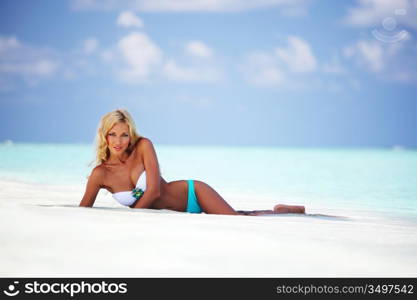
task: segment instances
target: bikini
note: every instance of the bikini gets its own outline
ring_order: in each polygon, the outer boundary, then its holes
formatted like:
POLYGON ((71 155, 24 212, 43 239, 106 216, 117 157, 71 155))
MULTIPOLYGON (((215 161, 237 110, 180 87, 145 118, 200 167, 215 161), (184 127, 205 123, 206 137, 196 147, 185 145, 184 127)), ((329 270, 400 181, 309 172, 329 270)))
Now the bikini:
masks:
POLYGON ((187 207, 186 211, 190 213, 199 213, 203 212, 203 211, 199 204, 195 193, 194 184, 194 180, 187 180, 188 184, 188 194, 187 207))
MULTIPOLYGON (((131 191, 123 191, 112 194, 113 198, 123 205, 128 206, 132 205, 135 201, 141 197, 146 190, 146 171, 143 171, 139 177, 135 188, 131 191), (136 195, 136 197, 133 196, 136 195)), ((188 184, 188 194, 187 207, 186 211, 190 213, 201 213, 202 211, 197 199, 195 192, 194 184, 194 180, 187 180, 188 184)))
MULTIPOLYGON (((132 205, 137 199, 134 197, 132 191, 123 191, 112 194, 113 198, 123 205, 128 206, 132 205)), ((146 171, 143 171, 141 175, 140 175, 136 184, 136 188, 134 189, 141 189, 143 192, 146 191, 146 171)))

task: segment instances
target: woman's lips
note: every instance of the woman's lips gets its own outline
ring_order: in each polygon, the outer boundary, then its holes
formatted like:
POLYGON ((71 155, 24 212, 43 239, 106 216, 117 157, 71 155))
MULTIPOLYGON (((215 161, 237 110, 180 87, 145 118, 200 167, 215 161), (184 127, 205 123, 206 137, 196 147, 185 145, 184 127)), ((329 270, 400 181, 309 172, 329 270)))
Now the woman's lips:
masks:
POLYGON ((116 151, 120 151, 122 148, 123 147, 113 147, 116 151))

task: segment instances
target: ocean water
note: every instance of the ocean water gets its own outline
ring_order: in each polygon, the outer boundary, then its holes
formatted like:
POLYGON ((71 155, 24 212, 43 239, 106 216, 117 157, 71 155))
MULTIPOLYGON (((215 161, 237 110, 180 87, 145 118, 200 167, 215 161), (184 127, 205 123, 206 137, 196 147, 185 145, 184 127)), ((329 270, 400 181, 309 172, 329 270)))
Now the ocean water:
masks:
MULTIPOLYGON (((417 221, 417 150, 369 149, 352 149, 248 147, 223 147, 155 145, 162 175, 166 181, 185 179, 194 179, 206 182, 220 193, 243 195, 253 198, 256 206, 257 199, 276 199, 275 203, 289 203, 294 202, 307 206, 312 205, 321 207, 361 209, 396 216, 403 216, 417 221)), ((88 165, 94 160, 94 146, 90 144, 23 144, 0 144, 0 180, 10 180, 53 185, 84 185, 92 167, 88 165)))

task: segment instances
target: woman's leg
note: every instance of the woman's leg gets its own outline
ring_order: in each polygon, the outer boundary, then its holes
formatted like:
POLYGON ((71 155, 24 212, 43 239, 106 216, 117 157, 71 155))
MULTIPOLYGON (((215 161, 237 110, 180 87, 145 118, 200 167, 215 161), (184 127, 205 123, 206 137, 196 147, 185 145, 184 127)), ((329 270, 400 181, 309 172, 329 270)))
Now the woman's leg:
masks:
POLYGON ((207 184, 198 180, 194 180, 195 191, 199 204, 205 213, 212 214, 242 215, 249 215, 253 216, 271 214, 294 213, 305 213, 305 206, 291 206, 280 204, 276 205, 273 210, 242 211, 235 211, 216 191, 207 184))
POLYGON ((254 216, 267 215, 274 214, 276 213, 272 210, 259 210, 247 211, 239 210, 238 213, 242 215, 254 216))
POLYGON ((303 206, 292 206, 281 204, 279 204, 275 206, 273 210, 263 210, 243 211, 236 211, 239 213, 244 215, 257 216, 262 215, 279 214, 292 213, 296 213, 305 214, 305 207, 303 206))
POLYGON ((279 205, 274 206, 274 212, 278 214, 281 213, 296 213, 305 214, 305 207, 303 206, 293 206, 281 204, 277 204, 279 205))
POLYGON ((212 214, 219 214, 236 215, 240 214, 234 210, 216 191, 207 184, 201 181, 194 180, 194 186, 196 195, 200 206, 205 213, 212 214))

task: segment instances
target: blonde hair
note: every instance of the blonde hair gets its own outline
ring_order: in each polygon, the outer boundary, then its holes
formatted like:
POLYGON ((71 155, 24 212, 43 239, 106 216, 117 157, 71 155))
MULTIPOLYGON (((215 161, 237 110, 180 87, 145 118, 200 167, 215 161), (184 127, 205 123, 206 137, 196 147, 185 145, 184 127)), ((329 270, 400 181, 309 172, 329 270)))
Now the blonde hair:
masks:
POLYGON ((126 151, 130 154, 133 150, 136 143, 138 139, 143 137, 137 133, 134 121, 130 114, 127 110, 123 109, 118 109, 108 113, 101 118, 97 131, 96 140, 96 157, 95 162, 97 166, 109 159, 110 153, 107 142, 107 134, 115 124, 121 122, 127 124, 129 128, 130 142, 128 147, 126 151))

